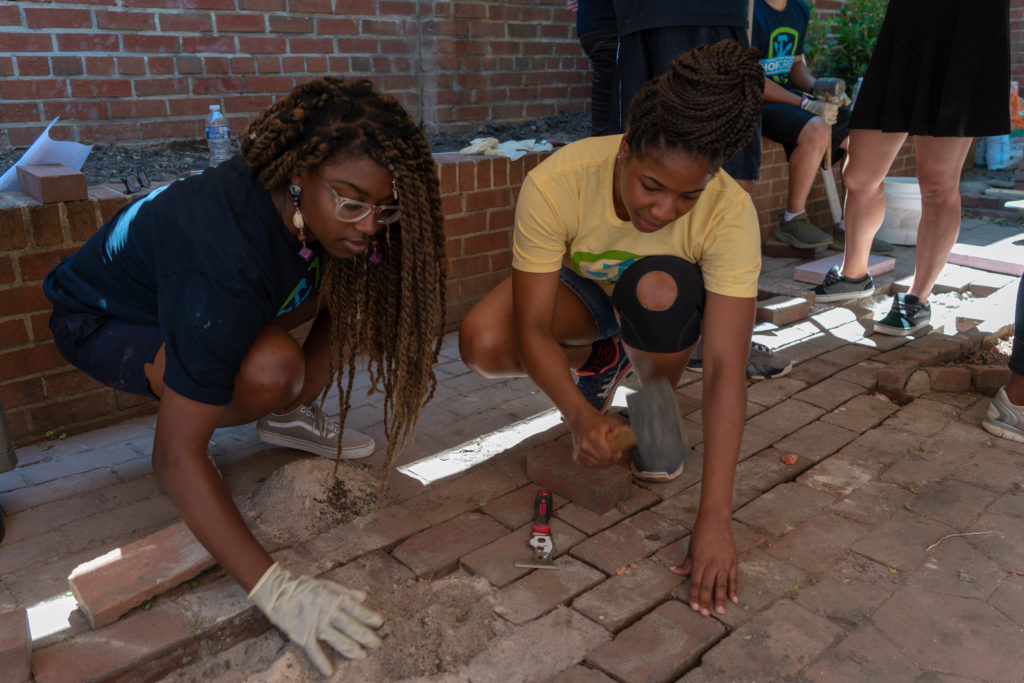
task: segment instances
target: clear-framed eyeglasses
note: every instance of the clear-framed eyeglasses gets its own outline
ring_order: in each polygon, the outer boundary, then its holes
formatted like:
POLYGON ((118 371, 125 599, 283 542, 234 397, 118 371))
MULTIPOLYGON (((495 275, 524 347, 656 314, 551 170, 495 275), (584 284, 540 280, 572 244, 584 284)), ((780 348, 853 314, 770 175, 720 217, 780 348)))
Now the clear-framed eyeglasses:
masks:
MULTIPOLYGON (((341 196, 334 189, 322 176, 318 176, 336 201, 335 217, 339 220, 353 223, 361 221, 372 212, 375 216, 376 223, 383 225, 390 225, 400 219, 401 213, 397 203, 393 204, 374 205, 341 196)), ((392 185, 392 196, 396 203, 398 198, 396 185, 392 185)))

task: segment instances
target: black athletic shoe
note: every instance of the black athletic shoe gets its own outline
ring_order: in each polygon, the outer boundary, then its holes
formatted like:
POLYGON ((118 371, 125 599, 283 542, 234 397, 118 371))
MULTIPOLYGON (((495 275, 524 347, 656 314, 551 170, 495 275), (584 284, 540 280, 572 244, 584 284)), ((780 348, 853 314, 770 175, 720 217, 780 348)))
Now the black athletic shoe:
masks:
POLYGON ((930 305, 922 304, 916 295, 902 293, 898 293, 894 297, 890 311, 885 317, 874 322, 874 331, 881 333, 896 336, 908 336, 930 324, 930 305))

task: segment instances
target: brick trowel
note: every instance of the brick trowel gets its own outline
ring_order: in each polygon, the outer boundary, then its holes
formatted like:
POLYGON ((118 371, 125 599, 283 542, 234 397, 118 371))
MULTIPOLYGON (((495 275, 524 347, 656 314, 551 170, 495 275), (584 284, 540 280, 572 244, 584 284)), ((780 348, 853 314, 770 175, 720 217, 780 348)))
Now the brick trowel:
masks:
POLYGON ((534 501, 534 516, 528 545, 533 551, 533 558, 529 560, 515 560, 515 567, 541 569, 559 569, 552 559, 554 551, 550 527, 550 518, 553 501, 552 492, 543 489, 537 492, 534 501))

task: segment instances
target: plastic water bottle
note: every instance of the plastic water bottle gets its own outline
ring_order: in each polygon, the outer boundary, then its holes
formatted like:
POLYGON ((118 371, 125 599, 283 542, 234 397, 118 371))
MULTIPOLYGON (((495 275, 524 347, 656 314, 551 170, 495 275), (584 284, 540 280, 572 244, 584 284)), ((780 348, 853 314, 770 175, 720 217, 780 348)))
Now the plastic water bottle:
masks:
POLYGON ((206 120, 206 135, 209 152, 209 166, 213 167, 230 158, 230 132, 228 122, 222 112, 219 105, 209 105, 210 112, 206 120))

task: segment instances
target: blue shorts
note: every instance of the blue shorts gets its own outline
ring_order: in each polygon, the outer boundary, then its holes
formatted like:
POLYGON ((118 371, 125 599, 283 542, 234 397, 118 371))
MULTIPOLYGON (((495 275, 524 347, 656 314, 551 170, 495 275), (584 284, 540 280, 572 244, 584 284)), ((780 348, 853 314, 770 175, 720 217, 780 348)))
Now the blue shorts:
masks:
POLYGON ((570 268, 563 265, 559 274, 559 280, 567 286, 583 303, 590 312, 597 330, 597 339, 607 339, 620 332, 620 326, 615 316, 611 297, 595 282, 579 275, 570 268))
POLYGON ((84 313, 65 314, 55 310, 49 323, 58 350, 71 364, 102 384, 130 393, 151 398, 157 398, 150 389, 144 371, 145 364, 153 362, 157 352, 164 342, 159 326, 125 322, 109 316, 84 313))

